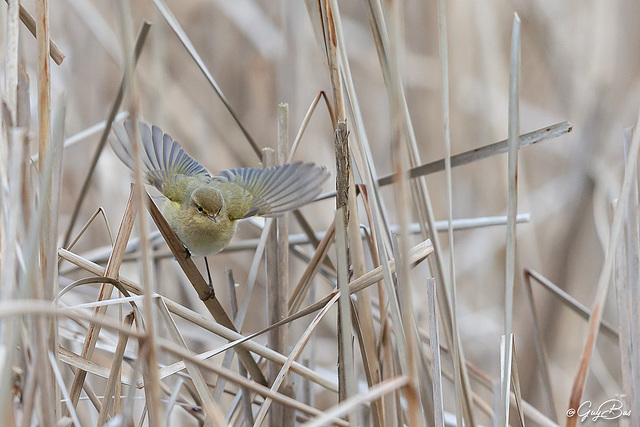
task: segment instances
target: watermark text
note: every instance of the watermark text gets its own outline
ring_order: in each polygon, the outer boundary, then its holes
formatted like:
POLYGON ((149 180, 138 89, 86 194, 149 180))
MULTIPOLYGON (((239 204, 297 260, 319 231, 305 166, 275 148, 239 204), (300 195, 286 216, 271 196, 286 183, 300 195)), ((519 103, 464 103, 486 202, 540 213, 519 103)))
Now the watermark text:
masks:
POLYGON ((589 419, 594 422, 601 420, 613 420, 622 417, 629 417, 631 414, 631 410, 624 410, 624 403, 618 399, 608 399, 596 407, 591 401, 583 401, 578 408, 569 408, 565 414, 570 418, 575 416, 579 417, 581 422, 583 422, 589 419))

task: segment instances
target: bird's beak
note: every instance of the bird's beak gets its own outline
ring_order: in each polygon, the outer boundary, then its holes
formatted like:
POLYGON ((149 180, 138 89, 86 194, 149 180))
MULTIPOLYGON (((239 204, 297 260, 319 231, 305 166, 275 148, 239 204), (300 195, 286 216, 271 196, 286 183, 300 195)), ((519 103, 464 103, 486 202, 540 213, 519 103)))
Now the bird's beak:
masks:
POLYGON ((216 216, 217 215, 208 215, 208 217, 212 219, 215 222, 213 223, 217 223, 216 216))

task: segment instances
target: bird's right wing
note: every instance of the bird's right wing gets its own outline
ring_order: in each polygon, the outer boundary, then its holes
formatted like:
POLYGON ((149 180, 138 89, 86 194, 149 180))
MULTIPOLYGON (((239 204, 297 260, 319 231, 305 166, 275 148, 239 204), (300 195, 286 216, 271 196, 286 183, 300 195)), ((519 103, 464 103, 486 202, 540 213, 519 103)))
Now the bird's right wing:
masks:
MULTIPOLYGON (((206 184, 211 180, 211 176, 203 166, 192 158, 183 150, 178 142, 155 125, 151 127, 139 121, 139 129, 143 150, 141 157, 144 170, 147 180, 168 198, 179 203, 186 193, 188 186, 194 182, 194 177, 199 183, 206 184)), ((128 119, 123 125, 114 123, 113 130, 117 138, 118 142, 111 140, 111 145, 119 159, 133 171, 134 166, 132 142, 133 138, 133 123, 128 119)))
POLYGON ((294 210, 313 200, 320 193, 322 185, 330 175, 325 168, 311 163, 296 162, 296 163, 262 169, 244 168, 223 171, 219 176, 213 178, 214 181, 230 182, 240 187, 240 191, 234 191, 230 195, 233 199, 228 204, 227 208, 232 219, 240 219, 256 215, 267 216, 274 216, 290 210, 294 210))

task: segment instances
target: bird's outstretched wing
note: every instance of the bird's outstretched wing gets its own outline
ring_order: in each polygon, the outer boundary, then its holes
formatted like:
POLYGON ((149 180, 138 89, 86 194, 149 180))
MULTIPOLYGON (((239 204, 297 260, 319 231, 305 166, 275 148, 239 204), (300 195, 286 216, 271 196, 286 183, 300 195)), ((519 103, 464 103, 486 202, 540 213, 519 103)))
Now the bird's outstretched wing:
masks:
MULTIPOLYGON (((169 199, 178 202, 185 195, 187 188, 193 181, 194 176, 203 184, 207 183, 211 180, 211 176, 203 166, 192 158, 183 150, 178 142, 155 125, 151 127, 140 121, 138 126, 143 148, 141 156, 143 166, 148 182, 159 190, 169 199)), ((127 120, 124 125, 114 124, 113 129, 118 141, 111 140, 111 145, 117 155, 125 165, 134 170, 133 150, 132 146, 133 132, 133 124, 131 120, 127 120)))
POLYGON ((240 187, 240 191, 234 191, 231 195, 235 200, 227 205, 231 219, 240 219, 256 215, 267 216, 275 216, 284 212, 296 209, 311 201, 320 193, 322 184, 326 181, 329 175, 325 168, 311 163, 296 162, 296 163, 262 169, 244 168, 223 171, 220 175, 213 178, 212 184, 219 182, 228 182, 233 183, 240 187))

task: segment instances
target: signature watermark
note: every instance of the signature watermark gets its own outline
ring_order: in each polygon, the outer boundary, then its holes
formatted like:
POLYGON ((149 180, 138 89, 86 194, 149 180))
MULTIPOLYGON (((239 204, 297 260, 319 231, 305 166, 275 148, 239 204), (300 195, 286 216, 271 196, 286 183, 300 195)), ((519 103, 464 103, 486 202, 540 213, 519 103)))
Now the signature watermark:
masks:
POLYGON ((591 419, 594 422, 601 420, 613 420, 622 417, 630 417, 631 413, 631 410, 624 410, 624 403, 618 399, 608 399, 595 408, 591 401, 585 401, 577 408, 569 408, 565 414, 570 418, 575 416, 579 417, 581 422, 591 419))

